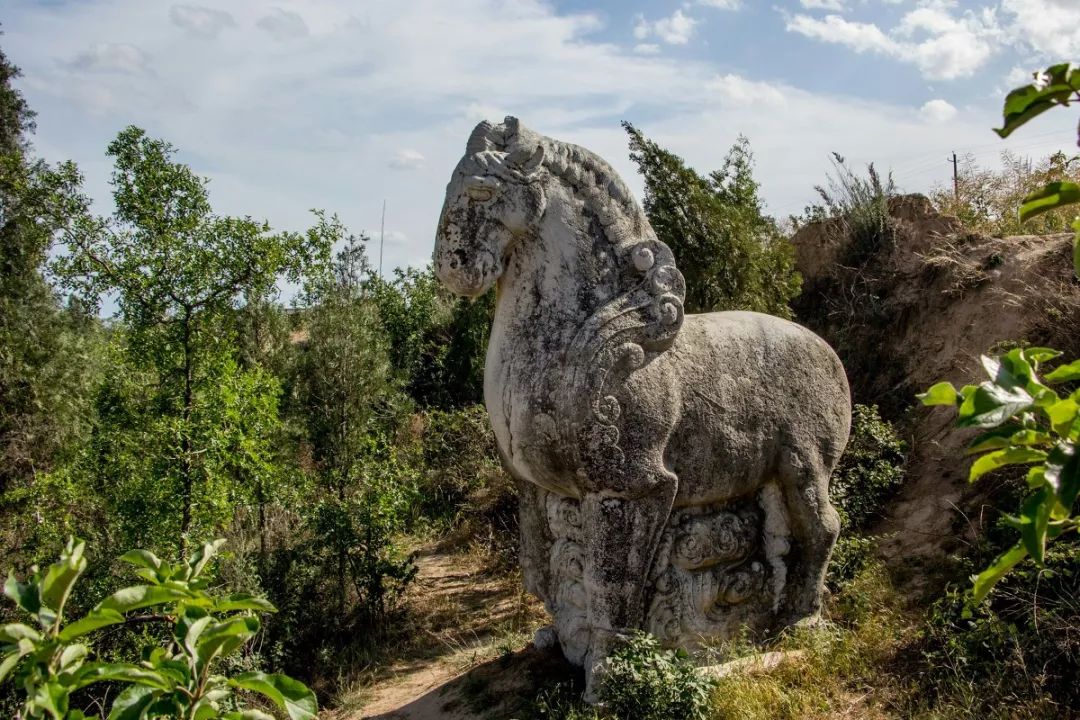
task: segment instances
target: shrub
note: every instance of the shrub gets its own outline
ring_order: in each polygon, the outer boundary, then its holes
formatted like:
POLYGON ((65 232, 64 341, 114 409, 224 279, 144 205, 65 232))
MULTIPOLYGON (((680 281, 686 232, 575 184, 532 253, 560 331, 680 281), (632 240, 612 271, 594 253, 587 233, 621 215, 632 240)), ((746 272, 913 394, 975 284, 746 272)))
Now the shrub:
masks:
POLYGON ((824 203, 825 212, 810 211, 819 217, 826 216, 833 218, 838 222, 837 231, 850 242, 846 265, 863 265, 872 255, 895 239, 894 224, 889 213, 889 200, 895 193, 895 187, 890 173, 884 182, 872 163, 868 165, 867 176, 863 178, 850 169, 841 155, 834 153, 832 159, 834 174, 828 178, 827 186, 815 186, 824 203))
MULTIPOLYGON (((998 584, 986 603, 972 604, 970 594, 954 587, 932 606, 926 623, 923 654, 928 669, 923 680, 934 698, 948 703, 950 697, 967 693, 973 710, 1009 708, 1010 716, 1037 717, 1066 716, 1065 707, 1075 711, 1080 705, 1080 690, 1074 681, 1080 671, 1080 609, 1076 599, 1080 594, 1080 553, 1075 542, 1048 547, 1043 570, 1029 565, 1020 566, 998 584)), ((966 569, 976 572, 990 555, 969 559, 966 569)))
POLYGON ((891 424, 880 417, 877 407, 856 404, 853 409, 851 434, 847 448, 833 475, 830 486, 830 498, 840 514, 843 528, 848 531, 861 529, 882 515, 884 503, 904 481, 905 445, 891 424))
POLYGON ((601 697, 605 707, 622 720, 668 720, 672 718, 691 720, 704 720, 707 716, 709 696, 714 682, 699 673, 684 651, 663 650, 657 639, 644 633, 638 633, 606 660, 607 665, 601 689, 601 697))
POLYGON ((834 592, 839 591, 858 576, 872 561, 877 544, 877 538, 851 535, 842 535, 837 541, 831 554, 826 577, 826 582, 830 590, 834 592))
POLYGON ((561 685, 541 691, 523 716, 531 720, 599 720, 600 716, 597 710, 573 699, 570 692, 561 685))
POLYGON ((245 593, 221 597, 209 593, 202 573, 224 541, 206 543, 187 560, 171 564, 144 550, 129 551, 120 559, 134 566, 145 584, 124 588, 105 598, 82 618, 66 623, 64 611, 75 584, 87 566, 84 542, 70 540, 58 560, 43 572, 35 568, 25 584, 10 574, 3 591, 29 618, 35 626, 17 622, 0 626, 0 683, 10 676, 25 696, 18 716, 30 720, 82 720, 88 716, 71 705, 71 694, 102 681, 122 684, 122 690, 111 703, 110 719, 156 717, 195 720, 263 720, 272 717, 258 709, 246 709, 236 690, 259 693, 294 720, 314 720, 318 709, 315 696, 305 685, 288 677, 253 671, 227 677, 219 672, 224 659, 240 650, 261 628, 257 613, 274 612, 274 607, 265 600, 245 593), (164 623, 170 630, 167 646, 145 647, 139 662, 105 662, 92 658, 91 635, 104 628, 138 622, 164 623))

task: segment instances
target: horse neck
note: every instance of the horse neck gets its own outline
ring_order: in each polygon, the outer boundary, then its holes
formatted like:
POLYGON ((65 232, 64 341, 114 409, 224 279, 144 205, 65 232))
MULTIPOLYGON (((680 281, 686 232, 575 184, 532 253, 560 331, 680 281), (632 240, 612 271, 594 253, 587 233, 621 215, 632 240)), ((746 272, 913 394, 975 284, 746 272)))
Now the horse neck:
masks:
POLYGON ((600 224, 580 211, 580 204, 565 198, 549 200, 549 205, 534 234, 520 239, 512 251, 505 271, 500 280, 492 338, 493 342, 518 342, 524 340, 546 344, 554 341, 556 347, 566 347, 575 332, 600 305, 614 294, 615 288, 610 286, 617 277, 612 250, 600 224))

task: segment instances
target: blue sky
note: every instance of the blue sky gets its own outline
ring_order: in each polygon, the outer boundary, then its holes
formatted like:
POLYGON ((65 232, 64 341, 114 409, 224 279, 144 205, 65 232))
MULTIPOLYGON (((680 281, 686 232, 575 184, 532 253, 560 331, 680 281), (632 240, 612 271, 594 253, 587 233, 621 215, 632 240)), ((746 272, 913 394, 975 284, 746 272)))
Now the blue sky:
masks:
POLYGON ((825 178, 830 152, 891 169, 903 190, 924 191, 949 180, 948 154, 970 152, 989 165, 1007 147, 1032 157, 1075 148, 1075 112, 1051 112, 1004 143, 993 134, 1004 92, 1050 62, 1080 59, 1080 0, 692 0, 683 2, 627 0, 291 0, 172 3, 148 0, 5 1, 0 16, 4 52, 25 71, 19 85, 39 115, 35 147, 47 160, 75 159, 103 213, 109 208, 107 144, 124 125, 136 124, 179 147, 182 159, 211 180, 211 197, 218 212, 263 217, 279 228, 301 229, 309 224, 311 207, 336 212, 352 228, 377 235, 383 199, 387 201, 386 266, 426 263, 445 184, 474 123, 512 113, 541 133, 584 145, 607 157, 640 195, 641 183, 629 161, 619 120, 629 120, 703 171, 716 168, 739 133, 749 136, 768 210, 780 216, 803 209, 825 178))

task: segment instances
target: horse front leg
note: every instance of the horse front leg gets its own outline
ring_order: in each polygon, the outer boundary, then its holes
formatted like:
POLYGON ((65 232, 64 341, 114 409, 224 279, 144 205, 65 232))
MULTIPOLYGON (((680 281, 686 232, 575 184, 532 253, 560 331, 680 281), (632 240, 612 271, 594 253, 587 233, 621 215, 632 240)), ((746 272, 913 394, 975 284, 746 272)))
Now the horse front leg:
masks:
POLYGON ((591 630, 589 649, 585 659, 586 685, 585 700, 592 703, 598 700, 601 664, 622 638, 644 626, 646 586, 659 541, 670 515, 677 488, 677 477, 661 466, 657 468, 640 468, 621 491, 598 489, 583 495, 581 509, 584 549, 583 580, 587 595, 589 625, 591 630))

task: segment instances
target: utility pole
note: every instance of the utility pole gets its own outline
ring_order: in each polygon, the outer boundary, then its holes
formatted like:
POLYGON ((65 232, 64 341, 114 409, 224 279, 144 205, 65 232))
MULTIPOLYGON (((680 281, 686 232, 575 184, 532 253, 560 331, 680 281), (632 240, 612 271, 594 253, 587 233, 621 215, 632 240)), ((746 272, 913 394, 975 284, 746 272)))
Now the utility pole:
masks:
POLYGON ((382 279, 383 275, 383 250, 385 234, 386 199, 384 199, 382 211, 382 215, 380 235, 379 266, 379 278, 382 279))
POLYGON ((952 154, 951 162, 953 166, 954 200, 958 206, 960 201, 959 193, 958 170, 958 160, 955 151, 952 154))

